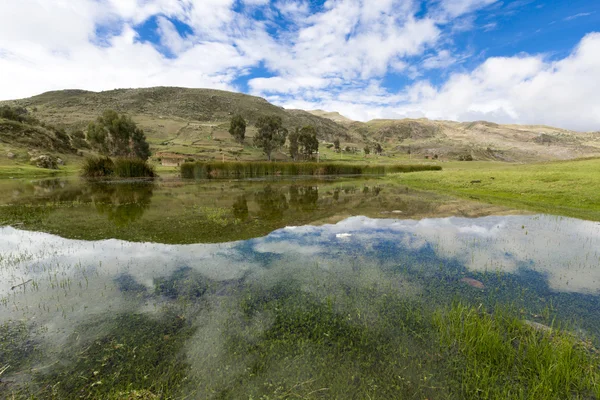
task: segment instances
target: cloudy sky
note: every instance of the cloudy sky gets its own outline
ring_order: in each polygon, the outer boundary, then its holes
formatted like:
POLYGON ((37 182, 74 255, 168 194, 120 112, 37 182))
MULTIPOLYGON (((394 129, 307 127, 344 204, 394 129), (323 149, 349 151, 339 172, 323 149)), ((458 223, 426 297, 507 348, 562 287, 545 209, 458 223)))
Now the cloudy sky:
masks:
POLYGON ((204 87, 238 91, 261 96, 283 107, 337 111, 353 119, 420 117, 459 120, 489 120, 498 122, 539 123, 585 131, 600 131, 600 0, 257 0, 1 0, 0 5, 0 99, 22 98, 55 89, 76 88, 98 91, 119 88, 162 86, 204 87))

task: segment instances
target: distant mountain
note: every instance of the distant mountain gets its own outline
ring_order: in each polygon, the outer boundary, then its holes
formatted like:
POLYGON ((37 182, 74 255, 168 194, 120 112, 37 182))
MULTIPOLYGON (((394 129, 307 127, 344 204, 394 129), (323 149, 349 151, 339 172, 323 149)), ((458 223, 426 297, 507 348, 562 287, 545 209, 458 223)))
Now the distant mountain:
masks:
POLYGON ((316 110, 309 110, 308 112, 314 115, 332 120, 338 123, 347 123, 354 122, 354 121, 342 115, 338 112, 330 112, 318 109, 316 110))
MULTIPOLYGON (((31 115, 43 122, 64 129, 69 133, 86 128, 88 124, 106 109, 113 109, 130 115, 144 129, 155 154, 176 154, 203 159, 218 158, 226 155, 230 158, 251 160, 263 158, 259 150, 251 147, 251 138, 256 130, 253 125, 260 115, 279 115, 288 129, 310 125, 316 127, 320 141, 331 142, 338 137, 343 145, 361 149, 366 145, 380 143, 387 155, 408 155, 420 158, 463 159, 467 158, 519 162, 565 159, 600 155, 600 135, 596 133, 582 133, 544 126, 504 125, 483 121, 465 123, 419 119, 353 121, 337 112, 318 110, 307 111, 286 109, 271 104, 262 98, 243 94, 217 90, 168 87, 138 89, 122 89, 100 92, 77 90, 53 91, 29 98, 0 103, 25 107, 31 115), (245 147, 235 143, 228 134, 229 120, 233 114, 241 114, 248 122, 247 140, 245 147)), ((285 154, 281 151, 278 158, 285 159, 285 154)), ((0 130, 0 142, 4 134, 0 130)))

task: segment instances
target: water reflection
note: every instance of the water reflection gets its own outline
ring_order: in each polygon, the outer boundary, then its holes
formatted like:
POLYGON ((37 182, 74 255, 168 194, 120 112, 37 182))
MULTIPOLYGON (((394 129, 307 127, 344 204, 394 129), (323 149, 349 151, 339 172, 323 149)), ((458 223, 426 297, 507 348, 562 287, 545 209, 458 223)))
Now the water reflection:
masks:
POLYGON ((154 184, 137 182, 135 183, 122 183, 114 184, 98 183, 92 184, 87 188, 83 189, 82 192, 86 192, 93 203, 98 213, 104 215, 117 226, 120 227, 127 225, 141 218, 146 210, 150 207, 154 189, 154 184))
POLYGON ((437 205, 436 195, 425 195, 389 185, 384 189, 378 180, 340 181, 313 181, 233 182, 202 183, 171 181, 154 183, 144 182, 91 182, 54 179, 27 183, 0 182, 0 204, 0 225, 10 225, 58 234, 64 237, 91 239, 116 238, 138 241, 156 241, 167 243, 224 242, 266 235, 272 231, 289 225, 306 224, 322 220, 335 221, 357 213, 372 216, 382 215, 402 207, 405 217, 433 211, 437 205))
POLYGON ((256 192, 254 198, 259 207, 258 217, 266 221, 275 220, 281 219, 288 208, 288 204, 287 199, 283 191, 276 189, 269 185, 268 185, 263 190, 256 192))
MULTIPOLYGON (((351 314, 364 316, 363 326, 376 326, 385 315, 373 314, 373 303, 384 308, 389 297, 422 298, 427 303, 446 303, 456 297, 472 299, 476 304, 503 301, 520 307, 527 318, 537 318, 550 307, 544 323, 556 316, 590 335, 600 333, 599 303, 600 279, 600 223, 535 214, 531 216, 498 216, 478 218, 434 218, 415 220, 381 219, 350 217, 335 224, 292 226, 277 230, 263 237, 229 243, 176 245, 109 240, 95 241, 70 240, 44 233, 24 231, 9 227, 0 228, 0 323, 16 320, 24 321, 41 332, 34 338, 49 352, 44 365, 54 365, 59 350, 74 338, 106 334, 98 320, 140 316, 166 315, 179 323, 189 317, 188 324, 199 332, 187 349, 194 379, 212 389, 205 376, 218 376, 232 365, 219 351, 226 352, 226 343, 252 343, 273 326, 273 315, 261 311, 264 304, 272 303, 276 313, 281 305, 295 310, 313 307, 336 321, 346 321, 351 314), (467 287, 463 278, 478 279, 486 289, 467 287)), ((316 187, 267 187, 254 193, 256 203, 264 218, 278 218, 289 209, 314 207, 316 187)), ((233 199, 236 218, 246 218, 251 212, 246 196, 233 199)), ((236 358, 244 375, 253 364, 248 360, 236 358)), ((222 379, 235 381, 228 372, 222 379)), ((124 194, 122 199, 131 199, 131 194, 124 194)))

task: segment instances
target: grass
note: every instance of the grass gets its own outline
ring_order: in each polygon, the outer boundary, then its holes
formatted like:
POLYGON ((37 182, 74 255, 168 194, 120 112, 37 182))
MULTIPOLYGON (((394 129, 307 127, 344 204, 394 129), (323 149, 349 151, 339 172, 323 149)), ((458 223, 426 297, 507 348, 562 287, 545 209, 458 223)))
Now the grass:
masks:
MULTIPOLYGON (((111 322, 111 329, 106 335, 84 344, 74 354, 66 349, 64 357, 66 362, 47 375, 38 374, 36 378, 37 382, 42 388, 38 398, 124 399, 133 398, 134 391, 145 395, 141 398, 171 398, 180 391, 186 377, 187 363, 178 355, 185 341, 194 331, 183 318, 168 313, 158 320, 142 314, 124 314, 116 316, 111 322)), ((95 328, 98 322, 87 327, 81 326, 78 331, 95 328)))
POLYGON ((228 356, 223 358, 224 364, 214 370, 215 375, 198 385, 220 398, 310 399, 323 398, 537 399, 596 398, 600 395, 600 355, 590 343, 556 327, 546 330, 535 328, 523 320, 509 306, 497 305, 486 312, 480 307, 459 302, 448 305, 424 299, 412 299, 397 292, 355 286, 345 289, 345 295, 333 292, 322 297, 301 289, 301 284, 292 278, 268 287, 247 287, 239 295, 239 314, 229 310, 230 319, 225 325, 225 346, 228 356))
POLYGON ((536 329, 497 306, 492 314, 458 302, 433 315, 443 359, 449 367, 452 385, 461 399, 537 399, 598 398, 600 394, 600 358, 596 350, 589 344, 568 333, 557 329, 549 330, 536 329))
POLYGON ((73 165, 69 165, 56 170, 46 169, 24 164, 15 164, 13 165, 0 165, 0 179, 35 178, 42 178, 73 175, 77 174, 78 168, 73 165))
POLYGON ((152 178, 157 177, 153 167, 145 161, 140 159, 122 158, 116 158, 114 166, 114 174, 118 177, 122 178, 135 177, 147 177, 152 178))
POLYGON ((344 175, 383 174, 393 172, 408 172, 440 170, 441 166, 415 165, 366 165, 331 163, 301 162, 197 162, 193 163, 184 163, 181 167, 181 176, 188 179, 223 178, 243 178, 267 176, 291 176, 314 175, 344 175))
POLYGON ((600 181, 597 176, 600 169, 600 159, 581 160, 523 165, 509 165, 497 163, 449 163, 444 165, 444 170, 436 173, 426 172, 416 175, 400 175, 393 177, 394 181, 416 188, 441 192, 509 207, 521 208, 534 211, 569 216, 598 221, 600 217, 600 181))
POLYGON ((100 178, 109 177, 114 174, 115 165, 113 161, 108 157, 91 157, 86 159, 82 167, 82 176, 89 178, 100 178))

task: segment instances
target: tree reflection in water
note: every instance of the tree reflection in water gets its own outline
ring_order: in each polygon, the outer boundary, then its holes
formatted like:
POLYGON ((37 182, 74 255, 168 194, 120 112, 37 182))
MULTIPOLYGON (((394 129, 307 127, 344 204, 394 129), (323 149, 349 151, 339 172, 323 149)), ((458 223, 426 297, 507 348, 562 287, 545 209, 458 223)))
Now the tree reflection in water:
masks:
POLYGON ((91 200, 94 204, 96 209, 100 214, 104 215, 117 226, 125 226, 139 219, 150 206, 154 188, 154 184, 146 182, 128 182, 126 183, 94 183, 89 186, 91 200))

